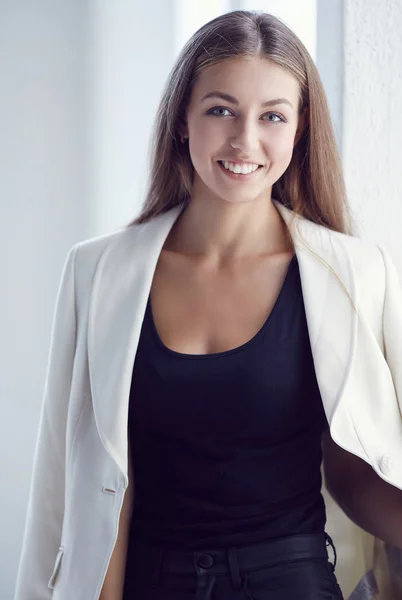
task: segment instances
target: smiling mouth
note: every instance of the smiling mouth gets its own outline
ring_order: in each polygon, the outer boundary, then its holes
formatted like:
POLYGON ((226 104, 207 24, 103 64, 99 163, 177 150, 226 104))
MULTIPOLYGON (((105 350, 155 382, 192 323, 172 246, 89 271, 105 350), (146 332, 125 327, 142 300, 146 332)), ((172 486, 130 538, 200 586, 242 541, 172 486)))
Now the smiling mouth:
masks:
MULTIPOLYGON (((229 169, 228 169, 224 166, 224 162, 230 162, 228 161, 217 160, 218 164, 220 165, 222 169, 231 174, 241 176, 241 175, 245 176, 252 175, 257 172, 263 168, 263 165, 258 165, 258 167, 252 171, 250 171, 246 173, 238 172, 234 172, 233 170, 229 169)), ((251 164, 258 164, 256 163, 248 163, 251 164)))
POLYGON ((257 164, 259 166, 264 166, 259 163, 255 163, 250 161, 242 163, 231 160, 220 160, 217 162, 226 163, 224 162, 235 164, 244 165, 242 164, 249 165, 253 165, 257 164))

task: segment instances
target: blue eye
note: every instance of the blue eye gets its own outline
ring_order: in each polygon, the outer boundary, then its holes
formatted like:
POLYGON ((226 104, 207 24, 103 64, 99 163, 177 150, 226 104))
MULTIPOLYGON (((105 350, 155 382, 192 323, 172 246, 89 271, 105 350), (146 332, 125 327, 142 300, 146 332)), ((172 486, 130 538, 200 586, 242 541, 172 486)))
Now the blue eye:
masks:
MULTIPOLYGON (((269 118, 263 120, 265 120, 274 124, 282 122, 286 123, 288 121, 280 114, 271 112, 269 113, 265 113, 265 115, 263 115, 268 117, 269 118), (270 120, 269 117, 276 117, 277 120, 270 120)), ((230 110, 226 108, 221 106, 217 106, 212 108, 208 110, 206 114, 208 115, 217 116, 215 117, 228 116, 226 115, 221 113, 217 113, 217 111, 225 111, 231 114, 230 110)))
POLYGON ((210 114, 214 116, 226 116, 224 115, 219 115, 214 112, 214 111, 218 111, 218 110, 230 112, 229 109, 228 109, 224 107, 213 107, 206 113, 209 114, 210 114))
MULTIPOLYGON (((276 117, 280 120, 278 121, 270 121, 274 123, 282 122, 286 122, 286 120, 280 115, 276 113, 268 113, 268 117, 276 117)), ((267 120, 269 120, 268 118, 267 120)))

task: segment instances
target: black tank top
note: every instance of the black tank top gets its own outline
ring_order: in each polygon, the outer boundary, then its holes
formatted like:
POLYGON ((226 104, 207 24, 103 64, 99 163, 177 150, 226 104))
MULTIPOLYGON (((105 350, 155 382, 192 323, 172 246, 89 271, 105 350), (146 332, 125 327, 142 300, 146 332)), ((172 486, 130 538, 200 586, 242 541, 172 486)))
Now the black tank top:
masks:
POLYGON ((176 548, 201 549, 251 543, 288 535, 323 532, 326 520, 325 507, 321 492, 321 435, 327 423, 316 379, 309 340, 297 259, 294 255, 274 308, 260 331, 244 345, 228 351, 204 355, 187 355, 170 350, 162 342, 155 327, 149 297, 133 370, 130 396, 128 432, 131 441, 135 486, 135 499, 130 536, 133 542, 139 539, 176 548))

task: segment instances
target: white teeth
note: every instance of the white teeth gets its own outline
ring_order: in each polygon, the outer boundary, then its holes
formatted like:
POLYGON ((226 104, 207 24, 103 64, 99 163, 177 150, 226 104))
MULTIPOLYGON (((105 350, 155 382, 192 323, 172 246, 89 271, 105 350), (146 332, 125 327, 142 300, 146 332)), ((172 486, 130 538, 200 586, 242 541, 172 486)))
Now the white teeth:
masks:
POLYGON ((224 167, 229 170, 235 173, 248 174, 255 171, 260 166, 257 164, 250 164, 246 165, 246 164, 241 165, 234 163, 221 161, 224 167))

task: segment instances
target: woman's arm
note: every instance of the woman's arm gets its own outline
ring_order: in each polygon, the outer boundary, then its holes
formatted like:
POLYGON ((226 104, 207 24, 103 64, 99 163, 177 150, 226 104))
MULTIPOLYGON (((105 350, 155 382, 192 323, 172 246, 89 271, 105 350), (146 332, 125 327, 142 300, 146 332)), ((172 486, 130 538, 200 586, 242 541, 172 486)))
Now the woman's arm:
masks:
POLYGON ((328 491, 349 518, 361 528, 391 545, 402 550, 402 491, 386 482, 379 477, 369 464, 338 446, 332 439, 328 429, 323 436, 324 470, 325 479, 328 491))

